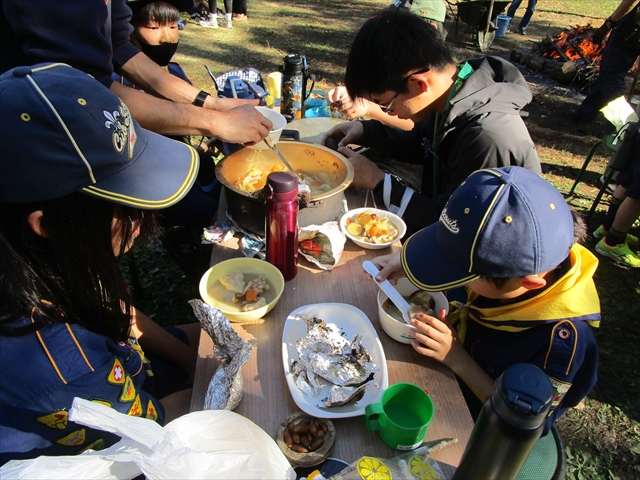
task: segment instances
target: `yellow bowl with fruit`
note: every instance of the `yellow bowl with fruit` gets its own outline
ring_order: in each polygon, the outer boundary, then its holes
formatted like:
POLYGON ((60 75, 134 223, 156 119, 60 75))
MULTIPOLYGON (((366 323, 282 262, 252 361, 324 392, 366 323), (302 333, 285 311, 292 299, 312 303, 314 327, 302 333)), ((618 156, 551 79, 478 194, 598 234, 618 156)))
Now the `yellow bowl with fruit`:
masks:
POLYGON ((400 217, 390 212, 379 209, 366 207, 348 211, 342 217, 340 223, 341 228, 344 234, 357 245, 369 249, 382 249, 387 247, 400 240, 406 234, 406 225, 400 217))

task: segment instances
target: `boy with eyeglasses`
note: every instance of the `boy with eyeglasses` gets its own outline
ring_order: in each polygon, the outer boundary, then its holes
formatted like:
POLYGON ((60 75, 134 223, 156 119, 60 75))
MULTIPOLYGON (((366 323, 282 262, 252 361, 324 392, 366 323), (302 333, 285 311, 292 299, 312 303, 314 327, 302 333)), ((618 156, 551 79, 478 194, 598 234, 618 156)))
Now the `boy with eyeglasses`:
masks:
POLYGON ((437 221, 446 201, 458 185, 471 173, 478 169, 514 165, 521 166, 541 174, 540 161, 526 127, 520 116, 520 110, 530 102, 532 97, 525 80, 518 70, 505 60, 495 57, 479 58, 457 65, 448 47, 435 28, 418 16, 401 9, 383 11, 365 23, 354 40, 346 67, 345 84, 351 99, 365 98, 377 103, 391 115, 413 120, 416 126, 410 131, 401 131, 374 121, 351 122, 336 126, 324 136, 322 143, 337 141, 340 152, 352 161, 355 170, 354 185, 370 189, 383 200, 387 208, 403 217, 407 225, 409 234, 437 221), (424 167, 420 191, 406 187, 400 179, 384 172, 373 162, 347 148, 350 143, 371 147, 381 155, 411 163, 421 163, 424 167))

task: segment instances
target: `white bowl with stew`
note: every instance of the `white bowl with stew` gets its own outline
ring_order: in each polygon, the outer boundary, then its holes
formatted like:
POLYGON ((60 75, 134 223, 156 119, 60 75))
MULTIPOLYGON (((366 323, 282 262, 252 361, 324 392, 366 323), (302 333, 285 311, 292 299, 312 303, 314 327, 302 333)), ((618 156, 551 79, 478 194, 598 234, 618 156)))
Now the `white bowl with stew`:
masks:
MULTIPOLYGON (((411 333, 413 328, 401 319, 399 311, 393 316, 389 312, 390 308, 385 308, 385 302, 390 302, 386 294, 380 289, 377 296, 378 311, 380 323, 386 334, 395 340, 401 343, 410 344, 413 340, 411 333)), ((408 299, 414 293, 419 292, 423 295, 429 295, 433 300, 433 310, 437 312, 444 307, 448 315, 449 308, 449 304, 445 295, 441 292, 427 292, 420 290, 410 282, 408 278, 404 277, 399 279, 395 287, 403 297, 405 297, 410 304, 415 303, 408 299)))
POLYGON ((351 210, 345 213, 340 220, 340 225, 341 229, 346 236, 358 246, 368 249, 383 249, 400 240, 406 233, 407 227, 401 217, 385 210, 374 208, 365 207, 351 210), (391 238, 383 238, 378 239, 374 242, 366 239, 366 225, 361 225, 363 229, 362 235, 358 235, 348 226, 352 223, 358 223, 358 218, 364 218, 371 213, 378 218, 384 219, 396 229, 397 233, 391 238))

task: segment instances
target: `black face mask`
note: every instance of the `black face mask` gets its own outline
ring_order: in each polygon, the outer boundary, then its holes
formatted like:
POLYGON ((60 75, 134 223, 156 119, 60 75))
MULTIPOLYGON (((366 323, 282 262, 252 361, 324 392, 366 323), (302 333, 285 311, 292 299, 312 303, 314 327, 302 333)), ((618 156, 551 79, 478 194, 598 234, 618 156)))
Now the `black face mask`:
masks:
POLYGON ((144 42, 138 37, 136 37, 140 45, 141 51, 156 63, 161 66, 167 66, 176 51, 178 46, 178 42, 174 43, 164 43, 157 45, 150 45, 144 42))

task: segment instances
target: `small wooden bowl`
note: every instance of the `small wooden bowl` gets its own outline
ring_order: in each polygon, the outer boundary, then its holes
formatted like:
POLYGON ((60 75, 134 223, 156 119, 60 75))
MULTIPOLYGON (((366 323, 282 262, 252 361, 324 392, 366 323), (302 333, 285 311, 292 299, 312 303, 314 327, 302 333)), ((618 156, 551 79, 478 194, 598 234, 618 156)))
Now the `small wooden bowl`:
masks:
POLYGON ((316 451, 305 453, 299 453, 292 450, 284 443, 284 432, 290 422, 295 422, 305 417, 314 418, 303 412, 297 412, 287 417, 280 425, 276 434, 276 442, 283 453, 293 467, 309 467, 317 465, 326 460, 335 442, 335 428, 332 422, 327 419, 321 419, 328 427, 324 437, 325 439, 323 445, 316 451))

